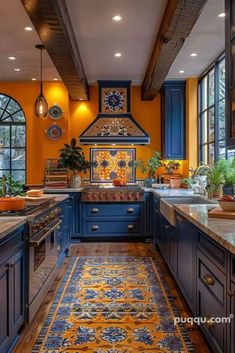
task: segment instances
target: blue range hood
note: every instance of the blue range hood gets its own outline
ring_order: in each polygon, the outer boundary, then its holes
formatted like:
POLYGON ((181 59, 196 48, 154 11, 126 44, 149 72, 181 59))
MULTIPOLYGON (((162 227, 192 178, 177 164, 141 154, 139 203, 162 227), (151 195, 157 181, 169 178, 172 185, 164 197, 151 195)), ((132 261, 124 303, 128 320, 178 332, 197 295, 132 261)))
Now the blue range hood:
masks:
POLYGON ((143 145, 150 143, 150 137, 145 131, 134 119, 130 113, 130 87, 131 81, 98 81, 99 87, 99 113, 95 119, 79 137, 80 144, 85 144, 89 145, 98 144, 111 144, 126 145, 130 144, 143 145))

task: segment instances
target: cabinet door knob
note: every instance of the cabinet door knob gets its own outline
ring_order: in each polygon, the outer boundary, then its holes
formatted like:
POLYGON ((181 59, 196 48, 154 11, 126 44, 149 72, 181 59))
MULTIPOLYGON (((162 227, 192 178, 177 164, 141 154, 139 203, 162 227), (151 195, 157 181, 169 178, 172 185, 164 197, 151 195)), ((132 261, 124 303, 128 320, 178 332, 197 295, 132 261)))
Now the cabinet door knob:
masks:
POLYGON ((99 229, 99 226, 97 225, 93 225, 92 227, 92 231, 93 229, 94 231, 99 229))
POLYGON ((211 275, 207 274, 206 273, 203 277, 203 280, 206 284, 211 286, 214 285, 215 281, 213 277, 211 275))
POLYGON ((128 230, 130 230, 134 229, 134 225, 130 224, 129 226, 128 224, 128 230))
POLYGON ((99 211, 99 209, 97 208, 92 208, 92 213, 98 213, 99 211))
POLYGON ((127 212, 129 213, 133 213, 134 211, 134 209, 132 208, 128 208, 127 212))

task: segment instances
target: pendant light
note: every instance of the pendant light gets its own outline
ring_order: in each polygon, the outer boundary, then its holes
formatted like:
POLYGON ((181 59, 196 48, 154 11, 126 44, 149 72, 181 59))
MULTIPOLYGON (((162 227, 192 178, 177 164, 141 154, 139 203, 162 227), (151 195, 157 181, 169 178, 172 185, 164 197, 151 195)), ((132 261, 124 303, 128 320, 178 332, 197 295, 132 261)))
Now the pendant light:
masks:
POLYGON ((42 50, 45 49, 44 45, 40 44, 38 45, 35 46, 35 47, 40 50, 40 93, 34 105, 35 115, 40 118, 43 118, 47 116, 48 108, 48 104, 45 97, 44 97, 43 93, 42 74, 42 50))

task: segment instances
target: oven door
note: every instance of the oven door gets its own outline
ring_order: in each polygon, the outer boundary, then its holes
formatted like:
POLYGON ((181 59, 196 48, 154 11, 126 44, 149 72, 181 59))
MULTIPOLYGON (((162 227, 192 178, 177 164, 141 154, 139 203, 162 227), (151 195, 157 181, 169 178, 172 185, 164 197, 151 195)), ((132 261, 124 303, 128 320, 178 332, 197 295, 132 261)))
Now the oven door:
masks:
POLYGON ((57 260, 58 256, 58 252, 57 233, 63 220, 57 219, 49 226, 51 227, 46 227, 30 239, 29 242, 30 249, 29 250, 29 305, 35 298, 40 291, 42 291, 44 285, 45 285, 48 278, 55 267, 57 260))

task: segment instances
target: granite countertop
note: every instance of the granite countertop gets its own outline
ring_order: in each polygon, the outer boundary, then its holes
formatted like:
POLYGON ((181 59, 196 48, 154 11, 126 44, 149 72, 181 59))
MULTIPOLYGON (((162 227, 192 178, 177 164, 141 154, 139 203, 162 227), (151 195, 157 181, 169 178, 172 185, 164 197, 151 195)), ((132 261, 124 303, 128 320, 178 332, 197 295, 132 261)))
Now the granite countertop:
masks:
POLYGON ((63 194, 59 195, 55 194, 43 194, 43 197, 49 197, 47 198, 53 197, 55 200, 55 202, 62 202, 67 199, 69 198, 69 194, 63 194))
POLYGON ((208 217, 208 210, 210 210, 217 205, 174 205, 175 209, 183 216, 210 237, 217 242, 222 246, 235 255, 235 220, 231 219, 211 218, 208 217))
POLYGON ((145 191, 151 191, 151 192, 159 197, 182 197, 195 195, 193 196, 200 196, 195 194, 194 193, 192 190, 186 189, 165 189, 159 189, 149 188, 145 188, 145 191))
POLYGON ((43 188, 43 191, 46 192, 61 193, 71 193, 80 192, 84 189, 82 188, 57 188, 59 189, 53 188, 45 188, 47 187, 43 188))
POLYGON ((10 233, 15 230, 19 227, 27 222, 27 217, 1 217, 0 220, 0 239, 4 238, 6 236, 10 233))

